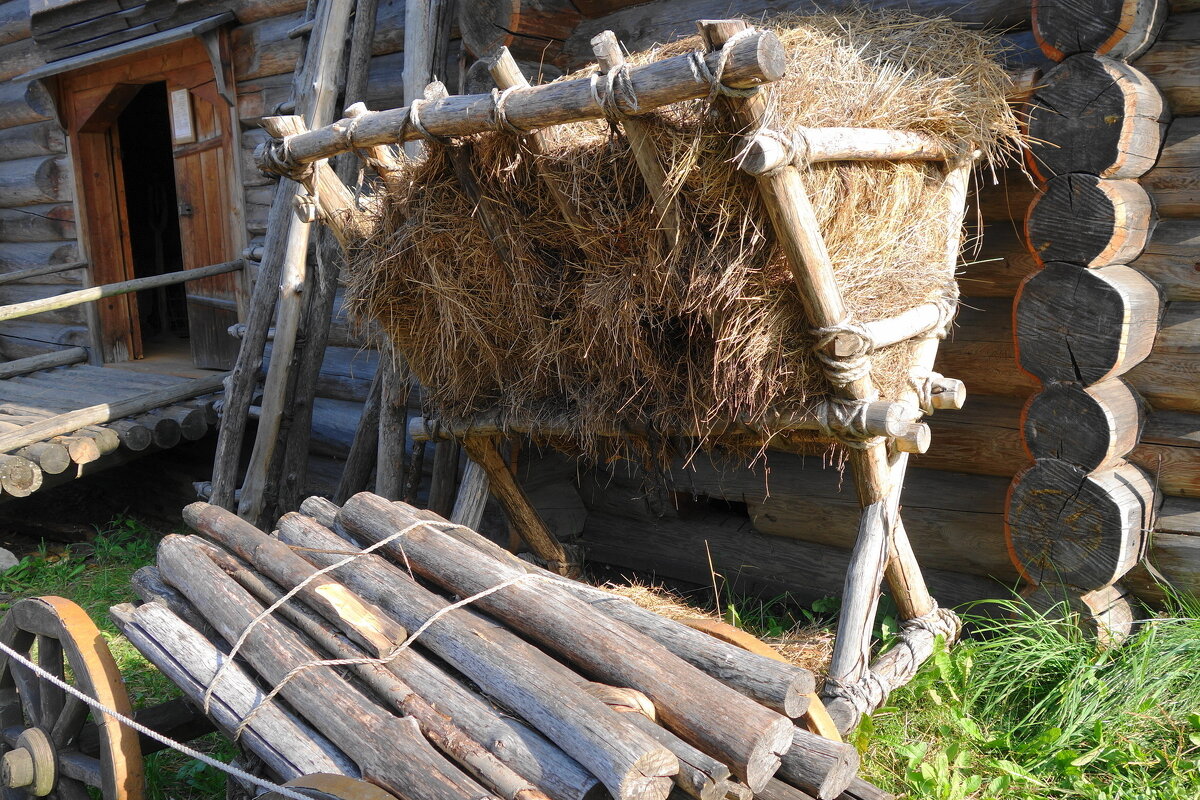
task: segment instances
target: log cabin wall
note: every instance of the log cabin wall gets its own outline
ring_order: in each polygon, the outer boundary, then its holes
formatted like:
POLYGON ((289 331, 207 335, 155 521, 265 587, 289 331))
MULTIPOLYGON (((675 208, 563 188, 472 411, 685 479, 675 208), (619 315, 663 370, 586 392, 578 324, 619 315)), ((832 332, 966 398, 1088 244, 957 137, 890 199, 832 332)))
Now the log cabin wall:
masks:
MULTIPOLYGON (((13 79, 43 63, 30 37, 29 0, 6 0, 0 4, 0 275, 40 267, 78 262, 72 193, 73 181, 65 136, 55 120, 52 98, 42 85, 13 79)), ((0 322, 0 358, 8 360, 42 353, 53 349, 91 344, 81 306, 22 319, 0 322)), ((52 296, 80 288, 84 271, 76 269, 0 284, 0 305, 52 296)))

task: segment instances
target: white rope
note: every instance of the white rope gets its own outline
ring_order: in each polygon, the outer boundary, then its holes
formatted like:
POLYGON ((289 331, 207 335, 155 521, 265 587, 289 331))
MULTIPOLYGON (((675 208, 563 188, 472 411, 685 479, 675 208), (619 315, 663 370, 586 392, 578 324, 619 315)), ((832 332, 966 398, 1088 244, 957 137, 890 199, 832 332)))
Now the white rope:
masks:
MULTIPOLYGON (((439 619, 450 612, 471 604, 496 592, 520 582, 532 579, 556 580, 548 576, 531 573, 523 573, 438 610, 427 619, 420 627, 384 656, 318 660, 299 665, 288 672, 283 678, 246 716, 235 731, 235 738, 239 735, 257 711, 271 701, 291 679, 303 672, 318 667, 329 667, 371 665, 385 666, 393 661, 412 644, 439 619)), ((416 524, 440 524, 433 521, 423 521, 416 524)))
POLYGON ((514 85, 502 90, 493 88, 491 94, 493 102, 493 116, 495 129, 501 133, 507 133, 517 136, 524 136, 530 134, 531 130, 523 129, 510 122, 507 117, 506 104, 510 94, 523 87, 514 85))
POLYGON ((82 692, 33 662, 4 643, 0 641, 0 651, 30 670, 35 674, 73 696, 93 709, 140 733, 170 748, 202 762, 242 781, 279 794, 292 800, 313 800, 310 796, 251 774, 233 765, 224 763, 156 731, 107 706, 82 692))
POLYGON ((921 411, 927 415, 933 414, 935 410, 932 403, 933 385, 936 378, 942 377, 940 373, 922 367, 918 367, 911 370, 908 377, 908 383, 917 396, 917 404, 921 411))
POLYGON ((851 449, 866 449, 882 441, 882 437, 871 436, 866 427, 866 415, 870 402, 865 400, 852 400, 834 397, 821 403, 817 410, 817 421, 824 436, 833 438, 851 449))
POLYGON ((816 338, 814 353, 822 363, 827 377, 834 386, 840 388, 870 375, 871 369, 870 355, 875 346, 868 329, 849 317, 834 325, 817 328, 811 331, 816 338), (842 336, 849 337, 853 342, 853 347, 850 353, 845 356, 833 356, 827 351, 835 340, 842 336))

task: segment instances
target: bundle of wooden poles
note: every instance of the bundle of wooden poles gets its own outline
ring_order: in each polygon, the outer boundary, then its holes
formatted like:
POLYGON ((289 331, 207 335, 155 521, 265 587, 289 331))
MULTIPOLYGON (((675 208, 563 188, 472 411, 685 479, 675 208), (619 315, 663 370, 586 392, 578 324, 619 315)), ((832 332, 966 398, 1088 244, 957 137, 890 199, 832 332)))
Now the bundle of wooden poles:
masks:
POLYGON ((732 799, 883 798, 889 795, 856 777, 859 758, 854 746, 811 732, 806 722, 819 707, 811 671, 734 646, 634 604, 631 600, 529 565, 474 531, 412 506, 363 492, 339 507, 318 497, 280 519, 271 536, 220 507, 197 502, 184 510, 186 522, 200 535, 172 535, 161 541, 156 567, 142 568, 133 581, 144 604, 115 606, 111 613, 132 643, 282 781, 316 771, 367 778, 406 800, 593 800, 732 799))

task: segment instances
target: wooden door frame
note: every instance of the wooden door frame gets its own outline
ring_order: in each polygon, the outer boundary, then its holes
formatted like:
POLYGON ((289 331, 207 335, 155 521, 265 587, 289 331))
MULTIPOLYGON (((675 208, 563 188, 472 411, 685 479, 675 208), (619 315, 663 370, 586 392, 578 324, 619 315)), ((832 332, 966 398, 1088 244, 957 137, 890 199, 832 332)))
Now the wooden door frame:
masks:
MULTIPOLYGON (((89 263, 87 273, 88 285, 99 285, 133 278, 133 264, 116 119, 144 85, 170 80, 181 71, 166 67, 180 42, 122 56, 106 62, 56 76, 55 94, 59 120, 66 132, 75 181, 74 200, 81 253, 89 263), (157 58, 163 62, 158 70, 140 71, 131 66, 125 79, 112 81, 100 99, 94 98, 76 108, 77 81, 84 82, 90 75, 157 58)), ((129 294, 97 301, 87 317, 92 340, 104 362, 123 361, 142 357, 142 344, 135 295, 129 294)), ((229 109, 226 162, 230 179, 222 190, 228 202, 230 258, 245 249, 247 239, 242 192, 242 166, 240 157, 240 126, 235 102, 229 109)), ((222 108, 226 103, 217 92, 214 72, 211 80, 190 88, 222 108)), ((221 58, 226 86, 236 86, 228 58, 221 58)), ((217 40, 222 57, 228 55, 228 33, 221 29, 217 40)), ((245 281, 238 281, 239 316, 244 307, 245 281)), ((195 39, 188 40, 203 48, 207 46, 195 39)))

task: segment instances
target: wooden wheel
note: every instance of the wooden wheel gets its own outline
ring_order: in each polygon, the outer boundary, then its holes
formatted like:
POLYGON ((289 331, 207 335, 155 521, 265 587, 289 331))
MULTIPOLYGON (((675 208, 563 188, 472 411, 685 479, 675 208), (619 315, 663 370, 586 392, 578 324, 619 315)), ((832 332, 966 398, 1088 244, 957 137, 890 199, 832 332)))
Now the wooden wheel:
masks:
MULTIPOLYGON (((318 773, 299 777, 283 785, 290 788, 303 789, 301 793, 318 800, 396 800, 395 796, 380 787, 365 781, 344 776, 318 773)), ((257 800, 284 800, 278 793, 272 792, 260 796, 257 800)))
MULTIPOLYGON (((49 796, 67 800, 90 800, 89 787, 98 787, 104 800, 141 800, 143 793, 143 764, 137 733, 102 714, 0 652, 0 731, 4 752, 0 766, 0 776, 4 800, 49 796)), ((100 632, 80 606, 63 598, 50 596, 17 601, 0 623, 0 641, 106 706, 130 717, 132 712, 119 671, 100 632)))

